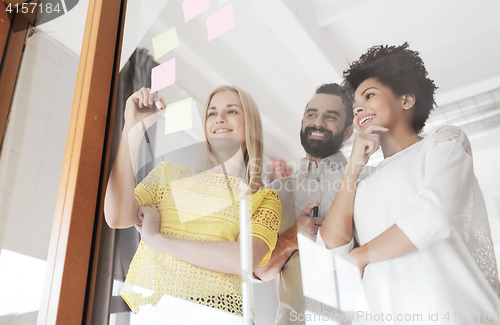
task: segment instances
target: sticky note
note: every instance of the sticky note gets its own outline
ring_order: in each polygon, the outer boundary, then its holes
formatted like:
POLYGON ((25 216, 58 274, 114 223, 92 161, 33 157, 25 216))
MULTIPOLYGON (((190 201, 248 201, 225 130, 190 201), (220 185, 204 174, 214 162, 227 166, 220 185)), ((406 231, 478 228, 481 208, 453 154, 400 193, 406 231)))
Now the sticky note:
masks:
POLYGON ((210 9, 210 7, 209 0, 187 0, 182 3, 184 12, 185 22, 189 21, 190 20, 198 15, 204 11, 210 9))
POLYGON ((207 21, 208 41, 209 41, 219 36, 234 27, 234 20, 233 7, 231 3, 229 5, 221 9, 209 17, 208 16, 207 21))
POLYGON ((175 83, 176 70, 175 67, 175 57, 167 62, 153 68, 151 74, 151 93, 175 83))
POLYGON ((297 238, 299 247, 299 252, 303 289, 303 294, 308 297, 330 306, 334 307, 338 307, 338 302, 336 293, 337 285, 334 274, 335 266, 330 252, 325 248, 321 247, 305 236, 301 234, 297 234, 297 238))
POLYGON ((228 1, 229 0, 219 0, 219 4, 222 4, 228 1))
POLYGON ((338 256, 335 256, 335 263, 339 294, 339 300, 340 308, 345 311, 364 310, 368 310, 368 306, 359 268, 357 266, 338 256))
POLYGON ((155 59, 159 58, 178 46, 179 46, 179 42, 176 31, 176 28, 174 27, 159 35, 153 38, 152 41, 155 55, 155 59))
POLYGON ((367 310, 366 296, 362 282, 361 275, 358 267, 342 257, 335 255, 329 250, 319 245, 307 237, 301 234, 297 234, 303 289, 304 295, 327 305, 340 309, 344 311, 367 310))
POLYGON ((188 98, 183 100, 167 105, 165 113, 165 134, 172 133, 192 128, 192 113, 191 109, 192 105, 192 98, 188 98))

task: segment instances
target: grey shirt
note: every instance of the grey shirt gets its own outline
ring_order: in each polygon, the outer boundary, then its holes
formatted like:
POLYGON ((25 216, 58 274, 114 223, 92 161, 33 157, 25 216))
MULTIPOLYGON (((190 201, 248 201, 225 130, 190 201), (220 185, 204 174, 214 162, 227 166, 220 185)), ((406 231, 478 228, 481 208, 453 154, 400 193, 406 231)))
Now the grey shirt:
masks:
MULTIPOLYGON (((319 217, 324 219, 331 205, 343 178, 344 170, 347 161, 342 152, 339 152, 321 160, 319 167, 313 161, 302 159, 296 172, 290 176, 273 181, 268 187, 272 188, 279 194, 282 205, 282 214, 279 235, 293 226, 298 216, 309 203, 320 202, 319 209, 319 217)), ((322 307, 318 302, 305 298, 303 294, 299 256, 299 252, 295 251, 285 265, 280 274, 279 288, 278 292, 280 303, 278 311, 276 324, 280 325, 287 324, 304 324, 304 320, 306 305, 308 310, 321 314, 322 307)))

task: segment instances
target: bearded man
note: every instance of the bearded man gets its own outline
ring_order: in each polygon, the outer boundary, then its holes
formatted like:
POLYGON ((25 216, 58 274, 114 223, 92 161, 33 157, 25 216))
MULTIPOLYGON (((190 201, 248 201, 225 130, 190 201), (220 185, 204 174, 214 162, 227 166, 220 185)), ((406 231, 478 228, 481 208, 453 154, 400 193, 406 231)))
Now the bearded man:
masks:
POLYGON ((254 276, 263 281, 273 280, 279 273, 279 288, 278 292, 280 303, 276 321, 277 325, 292 324, 304 324, 305 308, 321 315, 325 308, 318 302, 307 298, 303 295, 297 238, 297 231, 316 241, 318 229, 326 215, 341 183, 347 161, 340 149, 343 143, 350 138, 353 132, 352 122, 353 118, 352 107, 346 107, 342 102, 339 84, 324 84, 318 88, 306 107, 302 120, 300 133, 301 143, 306 153, 306 157, 302 159, 296 172, 288 177, 275 180, 270 186, 279 194, 283 208, 278 241, 269 261, 266 265, 258 268, 254 271, 254 276), (319 205, 318 218, 310 216, 312 208, 319 205))

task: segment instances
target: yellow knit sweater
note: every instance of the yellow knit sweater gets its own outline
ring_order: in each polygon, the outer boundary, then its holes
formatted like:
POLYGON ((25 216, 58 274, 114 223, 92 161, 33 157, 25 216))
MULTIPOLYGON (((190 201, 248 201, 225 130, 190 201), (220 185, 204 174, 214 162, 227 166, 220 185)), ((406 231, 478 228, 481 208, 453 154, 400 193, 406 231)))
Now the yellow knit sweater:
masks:
MULTIPOLYGON (((246 189, 239 178, 214 173, 210 171, 194 175, 189 167, 162 162, 135 188, 135 197, 141 206, 155 204, 161 216, 161 233, 174 238, 203 241, 236 241, 239 237, 239 198, 243 196, 246 189)), ((138 312, 141 305, 151 304, 155 306, 164 294, 192 301, 240 315, 242 314, 241 276, 212 271, 184 262, 160 251, 150 248, 141 241, 130 266, 121 294, 134 313, 138 312), (143 297, 145 291, 153 294, 143 297)), ((252 235, 261 239, 268 245, 269 250, 261 265, 266 264, 276 244, 281 214, 281 205, 278 194, 274 190, 262 188, 251 195, 252 207, 252 235)))

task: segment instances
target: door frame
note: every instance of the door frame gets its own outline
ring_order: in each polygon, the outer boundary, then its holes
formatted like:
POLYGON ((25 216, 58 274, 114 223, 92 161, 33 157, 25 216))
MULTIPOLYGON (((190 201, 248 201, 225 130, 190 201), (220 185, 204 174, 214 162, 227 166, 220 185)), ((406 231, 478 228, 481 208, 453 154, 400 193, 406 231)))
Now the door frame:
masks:
POLYGON ((103 206, 114 114, 126 4, 126 0, 90 0, 88 10, 69 127, 47 261, 47 269, 41 307, 38 314, 38 325, 61 324, 90 324, 99 246, 100 233, 103 221, 103 206))

